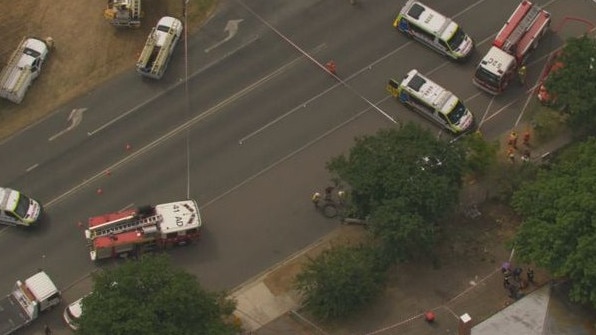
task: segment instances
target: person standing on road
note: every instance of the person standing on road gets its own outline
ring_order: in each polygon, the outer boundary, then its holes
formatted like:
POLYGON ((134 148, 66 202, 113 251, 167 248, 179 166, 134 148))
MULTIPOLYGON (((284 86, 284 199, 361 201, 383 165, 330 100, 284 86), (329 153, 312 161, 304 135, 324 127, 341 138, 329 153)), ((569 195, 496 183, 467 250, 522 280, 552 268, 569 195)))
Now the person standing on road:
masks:
POLYGON ((529 150, 525 149, 521 157, 522 162, 528 163, 530 160, 530 154, 531 154, 529 150))
POLYGON ((311 199, 315 207, 317 208, 319 207, 319 203, 321 199, 321 194, 319 192, 315 192, 312 196, 312 198, 311 199))
POLYGON ((523 269, 519 267, 516 267, 513 271, 513 278, 516 282, 520 282, 521 278, 521 275, 523 271, 523 269))
POLYGON ((531 135, 529 130, 526 130, 523 136, 523 145, 527 146, 528 148, 530 145, 530 137, 531 135))
POLYGON ((343 190, 339 190, 337 193, 338 198, 341 205, 345 204, 346 196, 346 192, 343 190))
POLYGON ((503 285, 505 289, 508 289, 510 285, 509 279, 511 274, 511 271, 507 268, 503 269, 502 270, 504 278, 503 285))
POLYGON ((510 146, 507 153, 507 157, 511 163, 515 163, 515 152, 513 148, 511 147, 510 146))
POLYGON ((525 85, 526 77, 527 73, 527 69, 525 65, 522 65, 518 70, 518 74, 519 80, 522 85, 525 85))
POLYGON ((332 201, 332 193, 334 189, 334 187, 333 186, 329 186, 325 188, 325 201, 330 202, 328 201, 332 201))
POLYGON ((517 144, 518 136, 516 132, 514 131, 512 131, 509 136, 508 145, 514 149, 517 149, 517 144))
POLYGON ((529 283, 533 284, 534 282, 534 272, 532 268, 529 268, 527 271, 527 277, 528 283, 529 283))
POLYGON ((49 326, 46 324, 44 327, 44 334, 47 335, 52 335, 52 332, 49 326))

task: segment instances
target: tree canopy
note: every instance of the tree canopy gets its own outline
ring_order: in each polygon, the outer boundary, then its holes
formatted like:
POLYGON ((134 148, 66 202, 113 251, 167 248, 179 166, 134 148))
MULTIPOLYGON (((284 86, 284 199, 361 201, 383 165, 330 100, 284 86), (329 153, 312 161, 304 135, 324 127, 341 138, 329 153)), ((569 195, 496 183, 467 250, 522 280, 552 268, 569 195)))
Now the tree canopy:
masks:
POLYGON ((365 246, 357 246, 341 245, 325 251, 316 258, 310 260, 296 278, 296 287, 304 296, 303 305, 316 316, 322 319, 335 318, 345 316, 361 307, 375 297, 383 287, 385 271, 376 267, 375 254, 372 248, 365 246))
POLYGON ((550 73, 545 83, 546 87, 556 99, 558 105, 566 106, 565 112, 569 114, 569 123, 574 129, 589 130, 596 130, 596 99, 594 98, 596 95, 596 39, 585 35, 579 38, 572 38, 568 40, 560 56, 560 61, 564 66, 550 73))
POLYGON ((327 166, 330 172, 336 175, 350 187, 350 198, 356 217, 370 217, 370 231, 383 242, 388 257, 396 260, 408 258, 419 250, 428 250, 432 243, 435 222, 457 205, 462 176, 465 166, 465 153, 462 146, 437 139, 428 131, 412 123, 408 123, 401 128, 382 129, 376 135, 359 137, 347 156, 342 155, 331 160, 327 166))
POLYGON ((535 181, 525 184, 513 195, 512 202, 513 206, 523 217, 523 223, 514 240, 515 250, 522 261, 532 262, 551 271, 556 276, 572 279, 571 298, 575 301, 589 303, 596 307, 596 262, 594 256, 596 249, 596 197, 596 139, 592 138, 565 151, 555 162, 550 169, 540 171, 535 181))
POLYGON ((166 335, 235 334, 237 330, 233 325, 225 321, 230 317, 235 308, 235 303, 227 299, 223 292, 209 292, 203 289, 194 276, 171 265, 165 256, 142 257, 139 261, 128 261, 117 267, 93 275, 94 284, 93 293, 83 299, 82 313, 77 334, 103 335, 135 334, 158 335, 166 335))

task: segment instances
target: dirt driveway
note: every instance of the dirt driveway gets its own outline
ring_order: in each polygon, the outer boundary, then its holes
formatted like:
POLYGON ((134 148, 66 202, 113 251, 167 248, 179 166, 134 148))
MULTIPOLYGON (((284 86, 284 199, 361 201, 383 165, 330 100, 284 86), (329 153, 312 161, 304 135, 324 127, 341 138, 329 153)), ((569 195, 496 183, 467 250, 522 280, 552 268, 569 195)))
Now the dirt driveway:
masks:
MULTIPOLYGON (((149 32, 160 17, 167 15, 182 17, 183 0, 144 1, 142 7, 144 15, 140 29, 116 29, 104 20, 103 13, 108 0, 75 1, 59 0, 48 1, 30 0, 20 0, 7 3, 0 13, 0 21, 2 25, 0 32, 0 66, 4 66, 20 41, 24 36, 51 37, 55 40, 55 48, 51 53, 40 75, 31 87, 22 103, 17 105, 0 98, 0 140, 41 119, 69 100, 91 90, 99 84, 124 71, 131 71, 141 50, 149 32)), ((190 31, 196 31, 216 6, 217 0, 190 0, 188 15, 190 31)))

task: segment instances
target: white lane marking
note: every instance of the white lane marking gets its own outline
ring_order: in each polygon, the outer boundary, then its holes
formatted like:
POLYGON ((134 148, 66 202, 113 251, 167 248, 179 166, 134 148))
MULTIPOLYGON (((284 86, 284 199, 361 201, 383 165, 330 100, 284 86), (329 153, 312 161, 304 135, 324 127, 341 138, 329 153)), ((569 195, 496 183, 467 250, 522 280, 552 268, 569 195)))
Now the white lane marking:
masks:
POLYGON ((517 102, 522 98, 520 97, 518 97, 507 104, 498 110, 494 113, 487 117, 484 121, 485 122, 487 122, 511 106, 517 102))
POLYGON ((357 114, 328 130, 324 133, 283 157, 249 177, 221 194, 206 202, 201 208, 206 208, 227 195, 233 192, 257 178, 262 175, 305 150, 316 143, 360 117, 370 110, 370 108, 366 108, 357 114))
POLYGON ((29 172, 33 170, 39 166, 39 164, 37 163, 31 166, 26 169, 26 172, 29 172))
POLYGON ((56 134, 52 136, 47 140, 52 141, 67 132, 73 129, 78 126, 81 122, 83 118, 83 113, 88 109, 86 108, 76 108, 71 111, 71 112, 67 118, 67 122, 70 124, 66 128, 56 134))
MULTIPOLYGON (((109 121, 97 128, 87 133, 89 137, 99 132, 115 123, 121 119, 138 110, 150 103, 156 100, 166 94, 175 89, 187 81, 181 79, 176 83, 167 88, 163 91, 157 94, 145 101, 125 112, 113 119, 109 121)), ((228 53, 222 57, 210 63, 196 71, 190 75, 189 80, 232 55, 245 47, 246 47, 258 40, 259 36, 255 36, 250 40, 240 46, 234 50, 228 53)))
POLYGON ((274 72, 262 78, 258 81, 222 101, 204 112, 181 124, 167 133, 151 142, 139 150, 134 152, 128 156, 116 162, 87 179, 82 183, 73 187, 69 190, 46 203, 45 207, 49 208, 54 204, 60 201, 64 198, 72 194, 95 181, 104 176, 106 170, 113 171, 128 161, 141 155, 147 152, 161 143, 178 134, 184 131, 196 123, 215 113, 225 106, 244 96, 255 87, 268 80, 284 70, 284 68, 303 58, 298 56, 298 58, 278 69, 274 72))
POLYGON ((492 96, 485 110, 485 112, 482 117, 480 122, 479 123, 478 128, 479 130, 485 121, 489 111, 495 99, 495 96, 492 96))
POLYGON ((237 20, 229 20, 226 25, 223 31, 228 33, 228 34, 224 39, 220 41, 208 48, 203 51, 207 53, 218 47, 231 39, 236 35, 238 31, 239 25, 243 20, 244 19, 241 19, 237 20))
POLYGON ((119 212, 121 212, 125 211, 134 207, 136 205, 133 203, 131 203, 127 205, 119 210, 119 212))
POLYGON ((454 18, 458 17, 462 15, 473 8, 474 7, 486 1, 487 0, 480 0, 475 3, 463 9, 463 10, 452 16, 452 18, 454 18))

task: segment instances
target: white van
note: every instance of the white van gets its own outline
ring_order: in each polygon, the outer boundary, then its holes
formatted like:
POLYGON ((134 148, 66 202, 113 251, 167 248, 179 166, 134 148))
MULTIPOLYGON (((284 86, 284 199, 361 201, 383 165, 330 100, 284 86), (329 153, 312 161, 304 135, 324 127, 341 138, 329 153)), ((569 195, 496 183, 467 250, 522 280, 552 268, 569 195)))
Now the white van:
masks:
POLYGON ((42 40, 35 38, 24 38, 19 45, 17 49, 12 55, 8 63, 0 73, 0 97, 5 98, 17 104, 21 102, 33 80, 38 77, 42 66, 48 54, 49 50, 48 45, 42 40))
POLYGON ((37 201, 30 198, 18 191, 12 189, 0 187, 0 224, 12 226, 30 226, 37 222, 41 215, 42 209, 41 205, 37 201))
POLYGON ((423 4, 419 1, 409 0, 400 11, 393 23, 393 27, 411 37, 425 44, 441 54, 445 55, 455 60, 464 60, 470 55, 473 48, 473 41, 461 28, 457 23, 423 4))
POLYGON ((460 134, 468 132, 474 128, 474 118, 472 114, 464 105, 460 99, 451 92, 440 86, 421 74, 414 68, 399 82, 393 79, 389 80, 387 90, 402 103, 417 112, 424 117, 455 134, 460 134))

